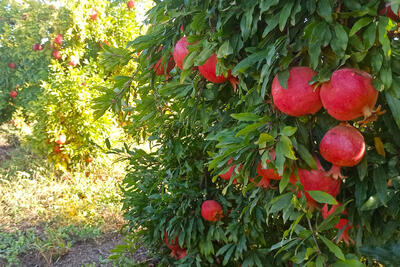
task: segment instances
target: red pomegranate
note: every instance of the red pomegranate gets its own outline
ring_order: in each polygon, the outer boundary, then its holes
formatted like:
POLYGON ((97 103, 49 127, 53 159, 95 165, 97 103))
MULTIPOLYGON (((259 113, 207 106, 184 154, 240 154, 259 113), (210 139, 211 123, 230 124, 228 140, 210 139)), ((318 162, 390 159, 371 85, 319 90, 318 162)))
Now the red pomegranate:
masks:
POLYGON ((372 78, 368 73, 354 69, 346 68, 334 71, 329 82, 323 84, 320 91, 321 100, 324 107, 331 116, 338 120, 343 121, 352 120, 362 116, 366 119, 371 117, 376 113, 373 109, 376 103, 378 96, 378 92, 372 84, 372 78))
POLYGON ((56 145, 53 147, 53 152, 56 154, 61 152, 61 150, 60 146, 56 145))
POLYGON ((379 15, 387 16, 389 18, 395 21, 398 21, 400 17, 399 13, 399 9, 395 14, 391 7, 391 5, 388 1, 388 3, 386 3, 384 8, 383 8, 379 11, 379 15))
POLYGON ((228 74, 228 78, 223 75, 217 76, 216 73, 217 56, 216 56, 215 52, 204 64, 198 67, 199 70, 202 76, 209 81, 213 83, 223 83, 227 81, 229 81, 233 87, 236 92, 236 87, 238 83, 237 79, 231 75, 231 71, 229 69, 228 74))
POLYGON ((98 14, 98 13, 96 9, 93 9, 91 10, 89 15, 91 20, 93 21, 97 20, 98 14))
POLYGON ((320 146, 320 152, 323 158, 329 162, 333 164, 331 170, 327 173, 335 179, 342 178, 346 178, 340 174, 340 166, 351 167, 357 165, 362 159, 365 154, 366 149, 366 145, 364 139, 362 135, 357 129, 352 126, 348 124, 341 124, 329 130, 324 136, 321 141, 320 146))
MULTIPOLYGON (((340 191, 341 179, 337 180, 330 178, 332 177, 327 176, 325 171, 316 157, 315 160, 317 164, 317 169, 313 170, 299 169, 298 172, 300 183, 302 184, 308 206, 311 208, 318 207, 316 202, 306 191, 321 191, 327 193, 336 198, 340 191)), ((298 192, 298 197, 301 197, 301 192, 298 192)))
POLYGON ((188 51, 187 47, 189 44, 186 37, 183 37, 176 43, 173 51, 173 58, 177 67, 183 70, 183 64, 184 60, 188 53, 188 51))
POLYGON ((43 47, 38 43, 34 44, 32 47, 33 51, 39 51, 43 49, 43 47))
MULTIPOLYGON (((337 243, 341 241, 342 239, 348 246, 351 243, 355 244, 355 243, 350 237, 347 230, 351 230, 354 226, 350 225, 348 219, 342 218, 341 217, 339 221, 334 227, 339 230, 337 231, 342 231, 342 229, 346 226, 342 233, 339 237, 337 241, 337 243)), ((340 205, 340 204, 332 206, 330 210, 328 212, 328 206, 329 205, 325 204, 322 209, 322 215, 324 219, 326 219, 328 215, 332 214, 340 205)), ((348 213, 344 210, 342 214, 346 214, 348 213)))
POLYGON ((134 2, 135 1, 131 0, 127 2, 127 6, 129 10, 130 9, 134 8, 134 2))
POLYGON ((8 62, 8 67, 12 69, 15 69, 16 68, 16 64, 14 62, 10 62, 9 64, 8 62))
POLYGON ((306 67, 294 67, 289 70, 288 86, 287 90, 280 85, 277 75, 275 77, 272 84, 272 95, 275 106, 281 111, 292 116, 301 116, 315 113, 321 109, 322 105, 319 94, 319 88, 316 88, 308 83, 317 73, 310 68, 306 67))
POLYGON ((170 71, 174 68, 175 64, 172 57, 170 57, 167 64, 166 73, 165 70, 165 62, 164 64, 160 64, 162 63, 162 58, 155 64, 153 68, 157 76, 160 76, 165 74, 168 75, 170 71))
POLYGON ((56 143, 61 145, 66 143, 66 135, 62 134, 60 136, 59 134, 56 140, 56 143))
POLYGON ((60 60, 61 58, 61 54, 59 50, 54 50, 56 51, 53 51, 52 55, 55 59, 60 60))
MULTIPOLYGON (((220 175, 220 177, 224 180, 230 181, 232 175, 234 170, 236 167, 236 165, 232 165, 226 173, 220 175)), ((234 159, 232 158, 226 163, 229 165, 233 162, 234 159)), ((237 184, 237 180, 235 178, 233 181, 233 184, 237 184)), ((238 169, 239 171, 242 167, 242 166, 241 164, 238 169)), ((237 174, 236 172, 235 174, 237 174)))
POLYGON ((14 90, 15 91, 11 91, 9 95, 10 95, 11 98, 15 99, 17 97, 18 93, 18 92, 14 90))
POLYGON ((256 181, 252 178, 250 178, 249 181, 253 183, 257 187, 265 188, 269 188, 270 186, 270 179, 266 178, 267 177, 262 177, 260 181, 257 184, 256 181))
MULTIPOLYGON (((261 161, 260 161, 257 166, 257 174, 269 180, 271 179, 275 180, 279 180, 282 178, 275 169, 264 169, 263 170, 261 161)), ((275 151, 271 149, 270 154, 271 157, 274 161, 275 159, 275 151)), ((266 162, 267 164, 271 162, 267 158, 266 162)))
POLYGON ((204 219, 208 221, 215 222, 219 220, 223 217, 223 210, 221 206, 217 201, 213 200, 207 200, 203 202, 201 208, 201 214, 204 219))
POLYGON ((59 34, 55 37, 54 42, 55 43, 59 45, 62 45, 63 41, 63 36, 60 34, 59 34))

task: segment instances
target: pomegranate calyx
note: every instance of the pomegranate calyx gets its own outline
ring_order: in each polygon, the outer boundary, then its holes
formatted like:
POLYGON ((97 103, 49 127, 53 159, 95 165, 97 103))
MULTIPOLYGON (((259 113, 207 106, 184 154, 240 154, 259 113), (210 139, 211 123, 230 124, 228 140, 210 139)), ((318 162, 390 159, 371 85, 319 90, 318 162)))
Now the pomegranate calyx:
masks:
POLYGON ((329 176, 336 180, 340 179, 344 179, 348 177, 341 174, 341 168, 340 166, 332 165, 331 169, 327 172, 326 171, 326 176, 329 176))
POLYGON ((381 105, 380 105, 374 110, 366 106, 363 110, 364 117, 363 120, 356 122, 358 123, 362 126, 365 126, 369 123, 377 120, 379 116, 386 113, 386 110, 381 110, 381 105))
POLYGON ((235 77, 230 75, 228 78, 228 80, 231 84, 233 88, 235 93, 236 93, 237 89, 237 86, 239 83, 238 79, 235 77))

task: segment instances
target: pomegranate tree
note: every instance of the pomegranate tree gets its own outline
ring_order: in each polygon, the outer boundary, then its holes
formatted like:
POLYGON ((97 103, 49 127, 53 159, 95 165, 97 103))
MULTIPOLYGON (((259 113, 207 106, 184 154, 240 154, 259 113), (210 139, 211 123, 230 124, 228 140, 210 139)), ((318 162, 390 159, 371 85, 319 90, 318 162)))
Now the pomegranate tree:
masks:
POLYGON ((183 64, 184 60, 188 53, 187 45, 189 45, 189 44, 186 37, 184 37, 180 39, 175 45, 173 53, 173 58, 177 67, 183 70, 183 64))
POLYGON ((204 219, 211 222, 215 222, 220 220, 223 216, 223 211, 222 207, 217 201, 213 200, 207 200, 203 202, 201 208, 201 214, 204 219))
POLYGON ((332 175, 333 179, 344 178, 340 172, 340 166, 351 167, 357 165, 362 159, 365 154, 366 147, 363 136, 357 129, 352 126, 348 124, 341 124, 329 130, 324 136, 321 141, 320 146, 320 152, 323 158, 329 162, 333 164, 331 169, 328 173, 328 175, 332 175))
POLYGON ((275 77, 272 84, 272 94, 273 102, 280 111, 292 116, 301 116, 315 113, 321 109, 322 105, 319 94, 319 88, 309 84, 311 80, 317 73, 310 68, 306 67, 292 67, 289 72, 289 77, 287 83, 287 89, 283 88, 279 82, 277 74, 275 77))
POLYGON ((349 68, 343 68, 333 72, 329 82, 323 84, 321 88, 320 94, 323 106, 331 116, 338 120, 343 121, 353 120, 364 115, 364 119, 369 119, 372 117, 376 116, 378 111, 373 111, 378 97, 378 92, 372 84, 372 78, 367 72, 349 68))
POLYGON ((228 77, 226 77, 222 74, 218 76, 217 75, 216 73, 217 57, 215 53, 208 58, 204 64, 198 67, 199 71, 204 78, 209 81, 216 84, 223 83, 227 81, 229 81, 235 90, 238 83, 237 79, 231 75, 231 71, 229 69, 228 73, 228 77))

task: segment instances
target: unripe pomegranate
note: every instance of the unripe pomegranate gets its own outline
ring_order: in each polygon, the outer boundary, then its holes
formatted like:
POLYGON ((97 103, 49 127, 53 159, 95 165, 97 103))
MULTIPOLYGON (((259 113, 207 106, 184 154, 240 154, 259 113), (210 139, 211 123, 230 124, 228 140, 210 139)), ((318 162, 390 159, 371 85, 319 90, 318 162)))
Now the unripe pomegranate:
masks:
POLYGON ((176 43, 173 51, 173 58, 177 67, 183 70, 183 64, 184 60, 188 53, 188 51, 187 47, 189 44, 186 37, 183 37, 176 43))
POLYGON ((62 134, 60 136, 59 134, 56 140, 56 143, 61 145, 66 143, 66 135, 62 134))
POLYGON ((315 113, 321 109, 322 105, 319 94, 319 89, 309 84, 310 80, 317 74, 311 68, 305 67, 292 67, 289 72, 289 77, 287 83, 289 88, 285 89, 280 84, 277 75, 275 77, 272 84, 272 95, 275 106, 281 111, 292 116, 301 116, 315 113))
POLYGON ((165 62, 164 64, 160 64, 162 63, 162 58, 155 64, 153 68, 157 76, 160 76, 165 74, 168 75, 170 71, 174 68, 175 64, 172 57, 170 57, 167 64, 166 74, 165 71, 165 62))
MULTIPOLYGON (((355 244, 355 243, 350 237, 347 230, 351 230, 354 226, 350 225, 348 219, 342 218, 340 218, 339 221, 334 227, 340 231, 346 226, 342 233, 339 237, 337 241, 337 243, 341 241, 342 239, 348 246, 351 243, 355 244)), ((328 212, 328 206, 326 203, 322 209, 322 215, 324 219, 325 219, 337 209, 340 205, 340 204, 332 206, 330 210, 328 212)), ((345 210, 341 213, 344 214, 348 214, 345 210)))
POLYGON ((129 10, 130 9, 134 8, 134 2, 135 1, 131 0, 127 2, 127 6, 129 10))
POLYGON ((334 71, 329 82, 323 84, 321 88, 320 94, 323 106, 331 116, 338 120, 343 121, 352 120, 362 116, 366 119, 372 116, 376 113, 373 109, 378 97, 378 92, 372 84, 372 78, 368 73, 354 69, 346 68, 334 71))
POLYGON ((62 45, 63 41, 63 36, 60 34, 59 34, 55 37, 54 42, 55 43, 59 45, 62 45))
POLYGON ((204 219, 208 221, 215 222, 219 220, 223 217, 223 210, 221 206, 217 201, 213 200, 207 200, 203 202, 201 208, 201 214, 204 219))
POLYGON ((388 3, 386 3, 384 8, 383 8, 379 11, 379 15, 387 16, 389 18, 395 21, 398 21, 400 17, 399 13, 399 9, 395 14, 391 7, 391 5, 388 1, 388 3))
POLYGON ((223 83, 227 81, 229 81, 233 87, 236 92, 236 87, 238 83, 237 79, 231 75, 231 71, 229 69, 228 74, 228 78, 223 75, 217 76, 216 73, 217 57, 215 53, 211 55, 209 59, 202 65, 198 67, 199 70, 202 76, 209 81, 213 83, 223 83))
POLYGON ((329 130, 322 139, 320 145, 320 152, 323 158, 329 162, 333 164, 331 169, 328 173, 328 175, 332 175, 332 177, 336 179, 341 178, 346 178, 341 175, 340 170, 340 166, 351 167, 357 165, 362 159, 365 154, 366 147, 363 136, 357 129, 352 126, 348 124, 341 124, 329 130))
MULTIPOLYGON (((302 184, 306 199, 307 199, 307 203, 310 208, 313 208, 317 206, 316 202, 306 191, 321 191, 327 193, 336 198, 340 190, 341 180, 335 180, 328 176, 317 158, 315 158, 317 165, 317 169, 313 170, 299 169, 298 172, 300 183, 302 184)), ((301 191, 298 194, 299 198, 301 195, 301 191)))
POLYGON ((10 62, 9 64, 8 62, 8 67, 12 69, 15 69, 16 68, 16 64, 14 62, 10 62))
MULTIPOLYGON (((234 170, 236 167, 236 165, 232 165, 226 173, 220 175, 220 177, 224 180, 230 181, 232 175, 234 170)), ((226 163, 229 165, 233 162, 233 158, 232 158, 226 163)), ((236 184, 237 182, 237 181, 235 178, 233 181, 233 184, 236 184)), ((241 164, 238 169, 239 171, 242 167, 242 166, 241 164)))
POLYGON ((10 93, 10 97, 14 99, 17 97, 18 93, 18 92, 14 90, 15 91, 11 91, 10 93))
POLYGON ((56 50, 52 52, 52 55, 55 59, 60 60, 61 58, 61 54, 59 50, 56 50))
POLYGON ((91 20, 93 21, 97 20, 98 14, 97 10, 96 9, 92 9, 89 15, 91 20))

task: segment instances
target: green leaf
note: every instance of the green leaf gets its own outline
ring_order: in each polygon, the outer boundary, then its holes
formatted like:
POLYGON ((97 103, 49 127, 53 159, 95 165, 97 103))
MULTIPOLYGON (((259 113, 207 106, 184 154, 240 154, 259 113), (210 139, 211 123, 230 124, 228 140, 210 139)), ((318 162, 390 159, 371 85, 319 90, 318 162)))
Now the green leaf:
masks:
POLYGON ((400 129, 400 100, 396 98, 389 92, 385 92, 385 96, 391 111, 397 125, 400 129))
POLYGON ((345 261, 345 257, 343 253, 340 248, 333 243, 333 242, 321 235, 318 236, 321 238, 321 239, 329 249, 335 256, 341 260, 345 261))
POLYGON ((360 163, 358 164, 357 169, 359 175, 360 181, 363 181, 366 176, 368 171, 367 158, 368 157, 364 157, 360 163))
POLYGON ((313 169, 317 169, 317 167, 316 162, 314 158, 308 150, 303 144, 299 143, 298 144, 297 151, 302 159, 306 162, 309 167, 313 169))
POLYGON ((359 30, 368 25, 373 21, 373 18, 369 17, 364 17, 360 19, 355 23, 350 31, 349 36, 352 36, 356 34, 359 30))
POLYGON ((331 1, 327 0, 320 0, 316 2, 318 3, 317 10, 318 14, 329 22, 332 22, 332 8, 331 1))
POLYGON ((313 199, 319 203, 325 203, 329 204, 334 205, 338 204, 335 198, 329 194, 325 192, 321 191, 315 191, 311 190, 313 191, 307 191, 313 199))
POLYGON ((259 138, 257 142, 257 144, 268 143, 272 143, 274 141, 274 137, 266 133, 261 133, 259 138))
POLYGON ((233 53, 233 49, 230 45, 229 40, 226 40, 218 50, 217 53, 217 57, 220 58, 225 58, 227 56, 232 54, 233 53))
POLYGON ((339 261, 337 262, 332 265, 332 267, 365 267, 366 265, 359 261, 355 259, 347 259, 349 260, 339 261))
POLYGON ((380 200, 382 204, 386 205, 385 204, 387 200, 387 179, 388 177, 385 170, 383 166, 379 166, 379 167, 374 169, 373 174, 373 178, 374 186, 378 194, 380 200))
POLYGON ((278 73, 278 78, 279 84, 280 84, 282 88, 287 89, 288 87, 289 70, 290 69, 287 69, 278 73))
POLYGON ((264 124, 262 123, 256 123, 248 125, 239 131, 237 133, 235 136, 236 137, 243 135, 247 135, 251 132, 255 131, 264 124))
POLYGON ((363 211, 372 210, 378 208, 381 204, 381 203, 377 194, 376 195, 370 196, 368 200, 361 206, 360 210, 363 211))
POLYGON ((290 126, 286 126, 281 130, 280 134, 288 137, 292 136, 297 130, 297 128, 295 127, 290 126))
POLYGON ((279 184, 279 192, 282 193, 285 189, 289 183, 290 176, 291 174, 291 170, 288 168, 286 168, 282 177, 279 184))
POLYGON ((237 113, 235 114, 231 114, 231 117, 239 121, 256 121, 260 119, 260 118, 257 114, 251 113, 237 113))
POLYGON ((280 31, 284 31, 283 30, 290 15, 292 8, 294 4, 294 1, 289 1, 291 2, 287 2, 281 10, 279 18, 279 27, 280 31))
POLYGON ((334 25, 334 31, 335 37, 331 39, 331 46, 333 50, 335 53, 336 54, 340 56, 344 55, 345 50, 346 51, 348 43, 348 37, 347 33, 342 25, 337 23, 337 24, 334 25))

